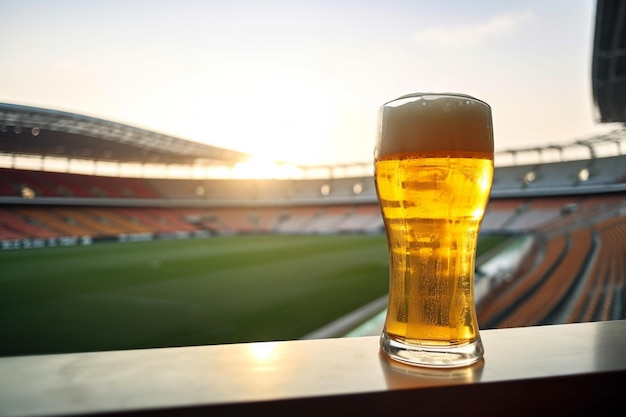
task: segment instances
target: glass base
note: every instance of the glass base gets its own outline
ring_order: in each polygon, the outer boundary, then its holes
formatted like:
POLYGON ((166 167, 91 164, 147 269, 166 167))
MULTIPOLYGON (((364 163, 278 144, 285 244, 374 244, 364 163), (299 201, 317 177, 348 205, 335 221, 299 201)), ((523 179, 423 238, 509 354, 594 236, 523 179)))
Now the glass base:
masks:
POLYGON ((483 357, 484 351, 483 345, 480 337, 472 343, 459 346, 448 346, 444 347, 438 346, 408 344, 392 339, 383 331, 380 341, 381 350, 392 359, 410 365, 437 368, 449 368, 466 366, 475 363, 483 357))

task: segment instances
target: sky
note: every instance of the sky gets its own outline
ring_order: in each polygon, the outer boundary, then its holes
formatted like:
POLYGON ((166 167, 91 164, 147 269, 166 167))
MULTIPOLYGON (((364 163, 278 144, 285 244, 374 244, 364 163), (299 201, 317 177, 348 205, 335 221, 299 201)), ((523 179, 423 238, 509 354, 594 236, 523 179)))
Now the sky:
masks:
POLYGON ((0 102, 28 105, 83 114, 251 154, 263 158, 305 165, 346 164, 372 161, 379 107, 385 102, 414 91, 469 93, 492 106, 496 151, 566 143, 615 129, 616 125, 597 124, 591 90, 591 64, 595 7, 594 0, 463 1, 381 0, 243 0, 57 1, 0 0, 0 102))

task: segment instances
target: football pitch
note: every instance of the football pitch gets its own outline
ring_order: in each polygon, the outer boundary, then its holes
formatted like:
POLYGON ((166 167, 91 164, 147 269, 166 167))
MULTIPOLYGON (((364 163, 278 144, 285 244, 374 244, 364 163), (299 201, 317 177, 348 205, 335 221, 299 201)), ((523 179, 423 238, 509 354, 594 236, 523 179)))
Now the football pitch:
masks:
MULTIPOLYGON (((100 243, 89 246, 43 248, 0 252, 0 327, 2 331, 1 356, 199 345, 297 339, 386 294, 388 287, 388 262, 385 235, 256 235, 252 236, 224 236, 183 240, 161 240, 146 242, 100 243)), ((483 248, 497 243, 481 236, 480 243, 483 248)))

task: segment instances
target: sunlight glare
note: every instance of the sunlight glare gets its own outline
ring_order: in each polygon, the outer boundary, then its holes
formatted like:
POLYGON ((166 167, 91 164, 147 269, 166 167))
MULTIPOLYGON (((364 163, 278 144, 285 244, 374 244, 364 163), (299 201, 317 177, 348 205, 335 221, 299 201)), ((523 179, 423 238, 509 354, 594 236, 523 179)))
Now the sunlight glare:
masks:
MULTIPOLYGON (((263 158, 299 164, 308 164, 328 154, 328 149, 319 144, 332 137, 339 125, 338 95, 340 90, 332 81, 300 68, 287 65, 280 67, 257 64, 253 66, 249 64, 245 68, 223 70, 216 79, 211 95, 212 101, 202 106, 204 114, 212 114, 210 136, 213 143, 221 142, 223 146, 263 158)), ((206 123, 206 117, 197 117, 196 122, 206 123)))
POLYGON ((276 179, 293 178, 297 173, 297 168, 293 166, 285 164, 279 164, 273 161, 257 157, 252 157, 247 160, 236 164, 231 171, 231 177, 239 179, 276 179))

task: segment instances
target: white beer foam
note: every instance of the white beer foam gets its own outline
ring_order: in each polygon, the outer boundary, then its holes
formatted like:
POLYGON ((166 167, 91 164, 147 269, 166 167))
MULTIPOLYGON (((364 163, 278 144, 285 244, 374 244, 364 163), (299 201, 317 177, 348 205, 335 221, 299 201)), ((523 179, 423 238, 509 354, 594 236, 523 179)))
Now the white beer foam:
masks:
POLYGON ((469 95, 452 93, 417 93, 404 96, 382 105, 380 117, 381 125, 375 153, 376 157, 397 153, 421 151, 468 151, 493 153, 493 138, 491 109, 488 104, 469 95))

